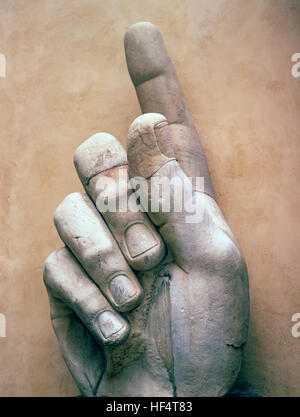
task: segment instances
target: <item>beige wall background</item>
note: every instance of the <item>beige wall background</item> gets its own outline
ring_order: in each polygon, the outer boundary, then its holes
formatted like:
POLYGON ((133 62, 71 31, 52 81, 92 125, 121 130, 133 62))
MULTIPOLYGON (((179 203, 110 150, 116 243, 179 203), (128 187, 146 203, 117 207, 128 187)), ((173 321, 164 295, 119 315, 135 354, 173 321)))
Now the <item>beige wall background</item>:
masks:
POLYGON ((0 223, 1 241, 0 312, 6 316, 7 338, 0 338, 0 396, 73 396, 79 393, 64 364, 50 323, 48 301, 42 281, 43 262, 50 252, 61 245, 52 222, 53 211, 66 194, 82 189, 72 162, 74 150, 81 142, 99 130, 109 132, 125 143, 128 126, 140 112, 135 93, 127 72, 123 48, 123 36, 128 26, 142 20, 151 21, 160 28, 175 66, 196 125, 202 138, 220 205, 243 249, 249 269, 251 300, 251 319, 249 339, 244 351, 244 360, 238 383, 240 389, 271 396, 300 396, 300 338, 291 337, 292 315, 300 310, 300 236, 299 221, 300 139, 299 135, 300 79, 291 76, 291 55, 300 51, 300 2, 296 0, 75 0, 0 0, 0 52, 6 55, 6 78, 0 78, 1 206, 0 223))

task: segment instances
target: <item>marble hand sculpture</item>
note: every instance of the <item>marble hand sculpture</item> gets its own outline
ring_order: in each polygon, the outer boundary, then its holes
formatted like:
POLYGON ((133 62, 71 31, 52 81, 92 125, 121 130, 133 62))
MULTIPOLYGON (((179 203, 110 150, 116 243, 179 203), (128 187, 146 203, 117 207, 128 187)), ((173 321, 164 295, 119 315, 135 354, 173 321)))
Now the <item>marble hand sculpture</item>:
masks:
POLYGON ((176 75, 159 30, 152 23, 142 22, 130 27, 125 36, 125 50, 128 69, 138 97, 143 114, 136 119, 128 129, 127 154, 117 139, 107 133, 97 133, 84 142, 75 152, 74 164, 86 192, 69 194, 58 207, 54 215, 55 226, 65 246, 55 251, 47 258, 44 271, 44 280, 49 296, 52 322, 64 360, 82 394, 88 396, 224 396, 232 386, 240 370, 242 349, 247 337, 249 301, 247 269, 242 252, 217 203, 203 150, 176 75), (152 192, 161 179, 180 180, 195 210, 191 221, 186 210, 162 210, 163 204, 168 197, 173 204, 180 193, 175 181, 168 195, 152 192), (124 195, 131 199, 132 207, 126 211, 102 209, 110 198, 120 202, 124 195), (112 186, 138 177, 144 178, 148 189, 112 186), (199 178, 204 178, 204 188, 199 185, 199 178), (132 199, 139 192, 140 200, 132 199))

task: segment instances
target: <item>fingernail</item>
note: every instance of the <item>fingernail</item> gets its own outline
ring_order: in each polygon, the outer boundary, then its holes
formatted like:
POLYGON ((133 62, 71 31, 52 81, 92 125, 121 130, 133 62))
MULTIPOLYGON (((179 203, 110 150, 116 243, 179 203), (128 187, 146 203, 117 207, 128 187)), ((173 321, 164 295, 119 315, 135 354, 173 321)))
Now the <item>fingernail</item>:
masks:
POLYGON ((104 338, 107 339, 114 335, 115 334, 123 328, 123 324, 122 323, 119 319, 113 312, 109 311, 105 311, 99 315, 98 320, 98 324, 100 328, 100 330, 104 338))
POLYGON ((119 275, 115 277, 114 277, 110 282, 109 288, 114 301, 118 306, 122 305, 126 303, 135 296, 137 292, 137 288, 134 284, 127 276, 123 275, 119 275))
POLYGON ((145 225, 141 223, 135 223, 128 227, 125 232, 125 236, 126 242, 130 256, 134 258, 140 255, 154 247, 158 245, 159 243, 154 236, 150 229, 145 225))

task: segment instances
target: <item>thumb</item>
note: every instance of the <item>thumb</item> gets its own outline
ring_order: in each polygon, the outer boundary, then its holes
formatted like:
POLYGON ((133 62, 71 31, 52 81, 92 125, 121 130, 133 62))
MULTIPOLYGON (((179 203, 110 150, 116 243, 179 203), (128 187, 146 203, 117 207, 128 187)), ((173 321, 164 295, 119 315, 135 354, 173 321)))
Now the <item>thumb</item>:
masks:
POLYGON ((139 116, 132 124, 129 130, 127 144, 129 171, 132 186, 140 198, 141 205, 147 213, 162 235, 175 256, 183 251, 182 242, 186 242, 195 230, 195 223, 199 224, 202 219, 202 206, 198 191, 203 190, 203 178, 194 178, 195 184, 192 184, 192 179, 186 176, 175 158, 167 120, 164 116, 154 113, 149 113, 139 116))

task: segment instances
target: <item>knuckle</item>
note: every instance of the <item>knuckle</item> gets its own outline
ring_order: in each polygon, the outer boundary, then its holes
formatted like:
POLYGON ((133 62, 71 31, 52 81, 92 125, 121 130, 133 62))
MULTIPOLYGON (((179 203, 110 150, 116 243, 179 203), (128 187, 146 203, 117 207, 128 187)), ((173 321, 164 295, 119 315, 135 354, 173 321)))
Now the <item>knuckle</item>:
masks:
POLYGON ((57 267, 57 259, 58 255, 63 248, 61 248, 52 252, 47 258, 44 265, 43 276, 43 281, 46 287, 46 288, 50 289, 56 282, 56 277, 55 270, 57 267))
POLYGON ((86 247, 82 252, 81 257, 85 264, 92 265, 99 264, 100 267, 102 262, 104 262, 114 254, 112 244, 105 244, 107 245, 101 247, 98 245, 86 247))
POLYGON ((70 212, 71 208, 77 203, 83 199, 83 194, 79 192, 75 192, 68 194, 57 207, 55 210, 54 215, 54 220, 55 224, 59 224, 66 214, 66 213, 70 212))

